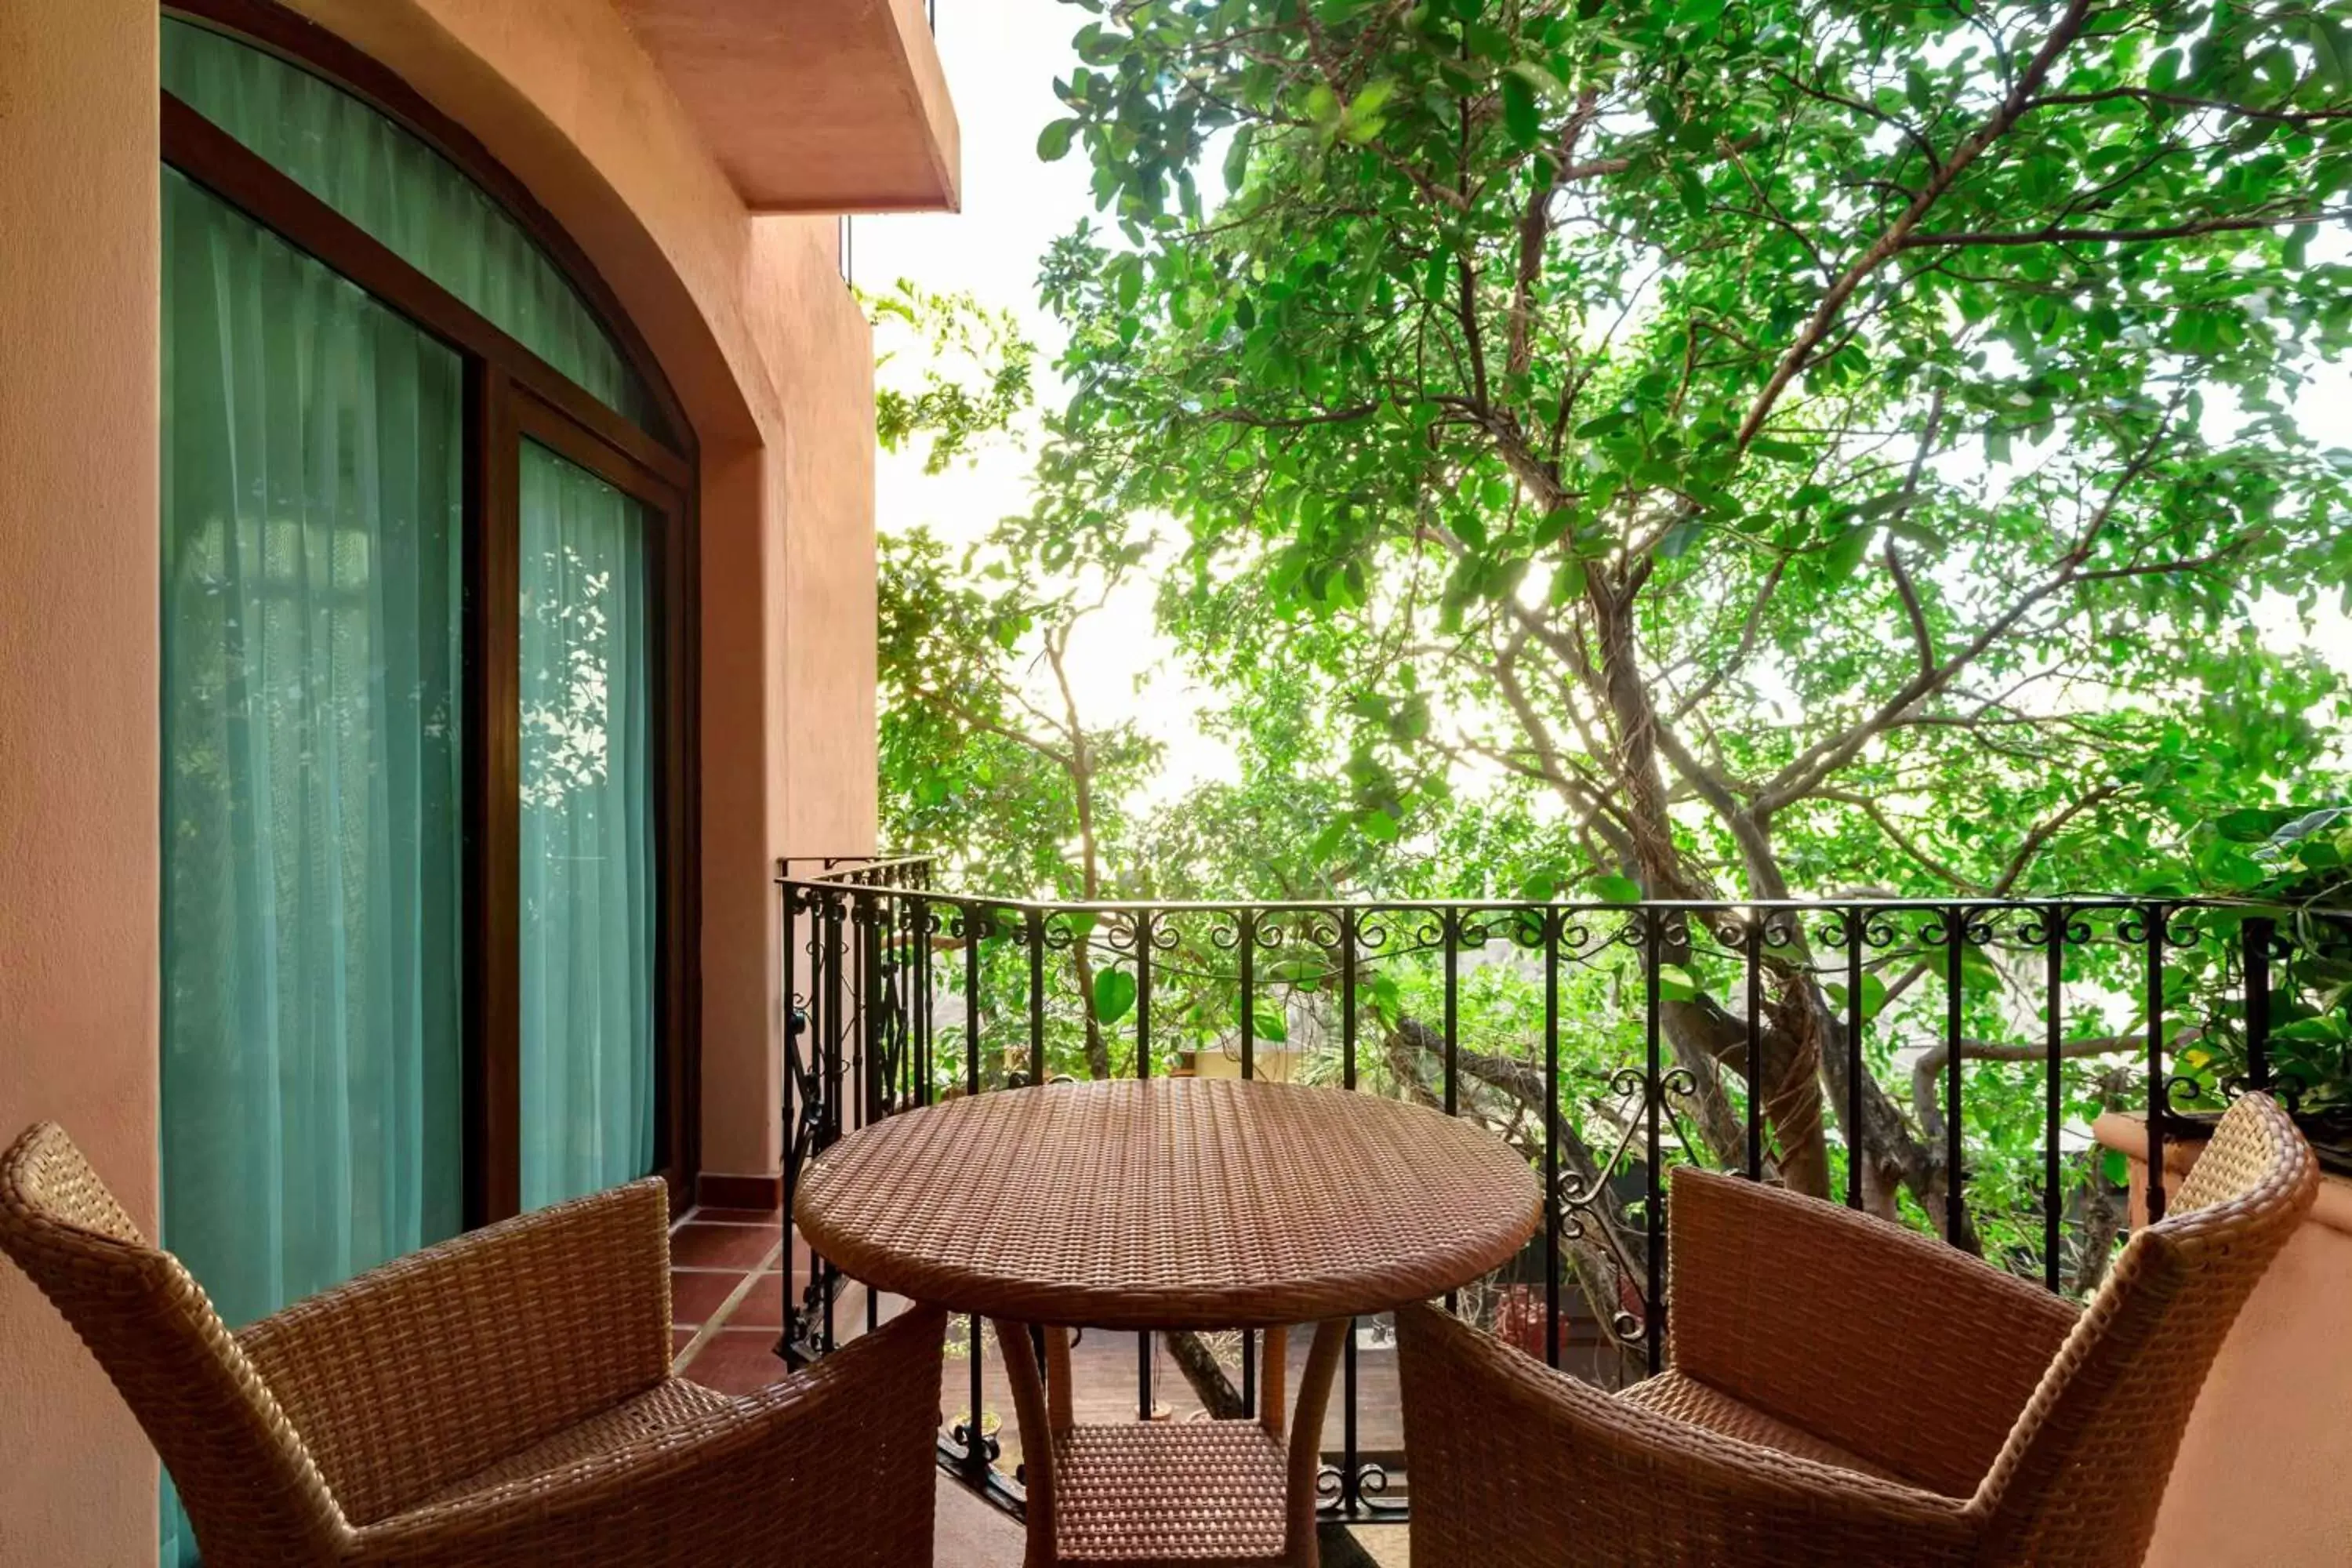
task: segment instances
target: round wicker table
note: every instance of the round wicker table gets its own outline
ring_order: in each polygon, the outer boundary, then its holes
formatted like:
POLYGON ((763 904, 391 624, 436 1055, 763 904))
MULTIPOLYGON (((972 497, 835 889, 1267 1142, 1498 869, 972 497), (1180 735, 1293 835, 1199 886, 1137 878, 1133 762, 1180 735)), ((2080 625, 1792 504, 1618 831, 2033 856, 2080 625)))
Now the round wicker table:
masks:
POLYGON ((1524 1160, 1478 1128, 1417 1106, 1346 1091, 1234 1080, 1162 1079, 1063 1084, 992 1093, 900 1114, 844 1139, 803 1176, 793 1219, 814 1250, 871 1288, 993 1319, 1023 1435, 1031 1568, 1079 1563, 1313 1565, 1322 1416, 1350 1320, 1458 1288, 1507 1261, 1538 1226, 1539 1187, 1524 1160), (1316 1323, 1285 1456, 1283 1334, 1267 1333, 1262 1414, 1255 1419, 1080 1426, 1071 1418, 1067 1326, 1126 1329, 1274 1329, 1316 1323), (1041 1379, 1030 1329, 1043 1328, 1047 1375, 1041 1379))

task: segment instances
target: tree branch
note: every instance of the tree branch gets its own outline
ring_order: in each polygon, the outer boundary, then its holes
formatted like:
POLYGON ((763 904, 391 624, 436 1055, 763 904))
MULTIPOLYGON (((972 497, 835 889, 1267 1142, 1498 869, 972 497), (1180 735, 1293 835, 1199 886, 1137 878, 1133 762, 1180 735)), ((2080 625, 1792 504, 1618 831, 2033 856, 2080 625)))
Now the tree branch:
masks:
POLYGON ((1754 808, 1762 816, 1811 792, 1828 775, 1852 759, 1873 736, 1904 716, 1910 708, 1944 687, 1950 679, 2003 637, 2040 603, 2077 579, 2080 570, 2125 492, 2153 463, 2169 426, 2168 419, 2126 466, 2077 541, 2050 576, 2022 595, 1951 658, 1913 678, 1867 718, 1842 733, 1809 747, 1764 785, 1754 808))
POLYGON ((2021 76, 1987 121, 1957 146, 1940 167, 1934 168, 1919 193, 1873 245, 1830 287, 1810 321, 1780 362, 1739 427, 1735 443, 1743 451, 1757 436, 1784 392, 1828 335, 1843 307, 1863 283, 1904 247, 1906 239, 1963 173, 2032 107, 2033 95, 2089 17, 2091 0, 2069 0, 2068 5, 2021 76))
POLYGON ((2132 244, 2173 240, 2210 234, 2326 223, 2352 217, 2352 207, 2332 207, 2295 213, 2214 216, 2164 226, 2138 228, 2086 228, 2052 225, 2037 230, 2007 232, 1916 231, 1905 237, 1897 248, 2013 247, 2070 242, 2132 244))

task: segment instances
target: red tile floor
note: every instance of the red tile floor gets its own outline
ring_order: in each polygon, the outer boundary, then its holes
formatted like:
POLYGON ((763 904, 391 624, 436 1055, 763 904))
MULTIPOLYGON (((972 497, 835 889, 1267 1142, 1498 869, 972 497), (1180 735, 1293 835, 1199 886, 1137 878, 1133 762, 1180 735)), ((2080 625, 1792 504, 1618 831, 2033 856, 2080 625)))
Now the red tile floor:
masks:
POLYGON ((781 1220, 778 1211, 698 1208, 672 1230, 672 1310, 675 1371, 727 1394, 750 1393, 779 1380, 788 1371, 773 1352, 784 1319, 781 1220))

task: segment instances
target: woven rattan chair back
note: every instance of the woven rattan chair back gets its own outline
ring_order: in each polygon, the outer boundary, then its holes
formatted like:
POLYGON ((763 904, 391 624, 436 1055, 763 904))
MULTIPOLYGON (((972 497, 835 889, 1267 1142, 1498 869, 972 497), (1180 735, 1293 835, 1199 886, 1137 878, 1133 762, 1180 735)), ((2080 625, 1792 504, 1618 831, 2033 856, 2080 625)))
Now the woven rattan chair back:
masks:
POLYGON ((2241 1307, 2314 1202, 2318 1182, 2315 1160, 2286 1115, 2267 1097, 2247 1093, 2227 1112, 2165 1219, 2135 1233, 2037 1390, 1977 1496, 1990 1525, 1986 1562, 2002 1563, 2132 1564, 2144 1556, 2179 1442, 2205 1377, 2241 1307))
POLYGON ((346 1521, 292 1427, 196 1282, 173 1257, 147 1242, 59 1126, 45 1121, 27 1129, 0 1159, 0 1247, 36 1282, 92 1352, 163 1458, 213 1565, 332 1562, 350 1537, 346 1521))

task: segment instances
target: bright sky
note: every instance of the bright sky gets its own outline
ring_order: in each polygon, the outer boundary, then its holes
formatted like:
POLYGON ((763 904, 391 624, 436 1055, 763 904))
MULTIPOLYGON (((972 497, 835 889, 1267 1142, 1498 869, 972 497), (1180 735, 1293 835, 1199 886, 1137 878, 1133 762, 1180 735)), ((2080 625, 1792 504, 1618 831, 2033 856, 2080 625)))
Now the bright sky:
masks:
MULTIPOLYGON (((1039 162, 1034 147, 1040 128, 1064 112, 1052 86, 1077 64, 1069 39, 1088 14, 1057 0, 939 0, 938 41, 962 130, 963 212, 957 214, 859 218, 855 226, 854 267, 857 284, 879 291, 902 277, 935 292, 970 291, 986 305, 1010 310, 1040 351, 1038 392, 1049 403, 1060 395, 1049 367, 1062 343, 1054 321, 1036 304, 1036 263, 1052 240, 1094 213, 1083 149, 1051 165, 1039 162)), ((1187 687, 1151 626, 1150 588, 1144 584, 1084 624, 1074 640, 1073 675, 1082 711, 1094 722, 1132 714, 1168 747, 1168 770, 1154 795, 1171 799, 1204 778, 1233 775, 1232 758, 1220 744, 1201 735, 1196 720, 1204 695, 1187 687), (1153 684, 1150 704, 1136 700, 1139 682, 1153 684)), ((918 456, 882 457, 877 478, 878 519, 885 531, 927 524, 950 541, 975 539, 1002 516, 1027 510, 1027 462, 1017 448, 1004 446, 941 476, 925 476, 918 456)), ((2352 366, 2331 366, 2298 412, 2314 436, 2352 448, 2352 366)), ((2352 627, 2325 592, 2320 625, 2312 639, 2338 668, 2352 676, 2352 627)), ((2283 647, 2305 641, 2289 604, 2282 601, 2257 607, 2265 637, 2283 647)), ((2340 232, 2325 236, 2315 249, 2352 250, 2352 241, 2340 232)))
MULTIPOLYGON (((1083 150, 1048 165, 1035 155, 1038 131, 1066 112, 1052 89, 1078 64, 1069 40, 1089 16, 1058 0, 939 0, 938 39, 962 136, 963 209, 960 214, 859 218, 855 229, 854 270, 859 286, 879 291, 903 277, 936 292, 969 291, 987 306, 1011 310, 1038 349, 1038 392, 1042 401, 1058 401, 1061 388, 1049 369, 1064 342, 1055 320, 1038 306, 1034 286, 1039 260, 1052 241, 1095 213, 1083 150)), ((1073 640, 1072 678, 1081 712, 1093 723, 1131 714, 1167 747, 1167 767, 1153 797, 1171 800, 1203 780, 1235 775, 1228 750, 1200 733, 1195 719, 1202 698, 1165 660, 1167 646, 1152 630, 1151 588, 1139 584, 1081 625, 1073 640), (1150 705, 1137 702, 1138 683, 1150 678, 1154 690, 1150 705)), ((944 538, 964 542, 1029 505, 1028 462, 1014 447, 1001 447, 942 476, 925 476, 919 455, 882 456, 877 475, 877 516, 885 531, 927 524, 944 538)))

